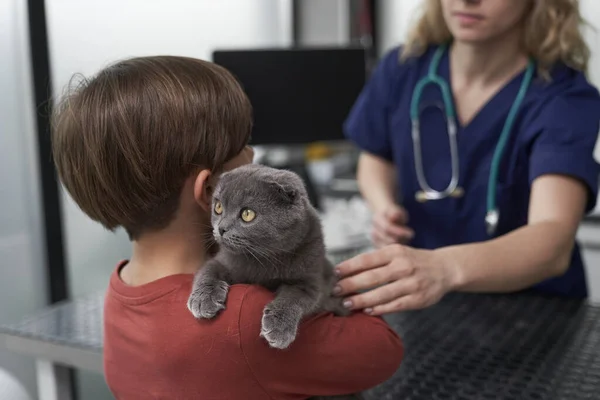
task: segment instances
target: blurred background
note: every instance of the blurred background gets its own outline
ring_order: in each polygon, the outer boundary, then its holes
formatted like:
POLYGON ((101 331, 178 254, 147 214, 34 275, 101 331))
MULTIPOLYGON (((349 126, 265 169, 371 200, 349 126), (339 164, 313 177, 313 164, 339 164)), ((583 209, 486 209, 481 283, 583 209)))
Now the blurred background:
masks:
MULTIPOLYGON (((258 160, 272 165, 292 167, 308 179, 314 204, 323 212, 328 248, 335 250, 367 241, 368 212, 358 197, 353 177, 356 153, 342 140, 341 123, 373 66, 386 51, 401 42, 418 0, 103 0, 0 0, 0 324, 13 321, 52 303, 104 290, 116 262, 129 256, 130 244, 123 230, 112 234, 87 218, 57 184, 50 159, 47 96, 58 97, 75 72, 90 76, 113 61, 127 57, 161 54, 181 55, 216 61, 234 71, 246 88, 256 110, 257 130, 253 138, 258 160), (265 70, 271 67, 287 73, 278 80, 265 81, 265 70), (256 87, 278 90, 277 101, 265 91, 257 91, 256 87), (311 119, 308 111, 297 106, 311 102, 311 119), (353 224, 338 216, 352 216, 353 224), (326 103, 340 106, 325 110, 326 103)), ((32 397, 37 392, 34 359, 0 350, 0 370, 9 371, 32 397)), ((582 12, 592 26, 585 34, 593 53, 590 80, 600 87, 600 44, 594 28, 600 26, 600 1, 582 0, 582 12)), ((78 399, 112 399, 101 375, 75 371, 78 399)), ((600 225, 584 222, 579 233, 588 265, 600 265, 600 225)), ((592 299, 600 299, 600 271, 588 271, 592 299)))

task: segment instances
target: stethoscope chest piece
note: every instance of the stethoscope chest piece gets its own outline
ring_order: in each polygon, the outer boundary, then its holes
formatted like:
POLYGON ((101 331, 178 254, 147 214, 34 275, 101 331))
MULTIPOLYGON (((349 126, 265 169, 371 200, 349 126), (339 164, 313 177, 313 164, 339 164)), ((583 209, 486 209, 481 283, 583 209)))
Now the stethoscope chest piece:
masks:
POLYGON ((499 219, 499 212, 496 208, 491 210, 487 211, 485 218, 486 229, 487 233, 489 236, 493 236, 495 232, 498 225, 499 219))

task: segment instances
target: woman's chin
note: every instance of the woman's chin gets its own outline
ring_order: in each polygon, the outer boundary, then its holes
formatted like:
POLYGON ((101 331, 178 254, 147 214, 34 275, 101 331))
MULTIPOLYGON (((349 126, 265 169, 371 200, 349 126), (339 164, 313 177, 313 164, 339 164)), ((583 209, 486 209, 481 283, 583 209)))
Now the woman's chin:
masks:
POLYGON ((484 44, 488 42, 492 39, 489 34, 487 34, 479 30, 471 29, 462 29, 458 28, 453 34, 454 41, 460 42, 464 44, 475 45, 479 45, 484 44))

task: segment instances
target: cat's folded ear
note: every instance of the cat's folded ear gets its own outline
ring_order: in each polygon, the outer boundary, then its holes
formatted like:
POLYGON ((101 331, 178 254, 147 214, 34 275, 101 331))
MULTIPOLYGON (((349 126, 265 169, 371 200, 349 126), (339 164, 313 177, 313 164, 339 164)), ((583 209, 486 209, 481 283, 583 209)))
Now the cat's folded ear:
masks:
POLYGON ((274 189, 281 199, 289 203, 294 203, 302 196, 303 190, 303 182, 299 176, 290 171, 284 170, 275 171, 272 176, 266 179, 267 183, 274 189))
POLYGON ((298 196, 298 192, 294 186, 279 182, 275 181, 270 181, 269 184, 272 188, 274 188, 279 197, 284 201, 291 203, 293 203, 297 200, 298 196))

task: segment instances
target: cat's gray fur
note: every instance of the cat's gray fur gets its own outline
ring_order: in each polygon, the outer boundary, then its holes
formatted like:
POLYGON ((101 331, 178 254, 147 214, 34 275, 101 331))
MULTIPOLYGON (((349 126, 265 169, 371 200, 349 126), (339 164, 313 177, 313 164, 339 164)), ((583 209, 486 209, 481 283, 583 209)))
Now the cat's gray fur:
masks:
MULTIPOLYGON (((257 284, 276 292, 275 299, 265 306, 262 318, 260 336, 264 337, 271 347, 285 349, 295 340, 299 323, 303 317, 321 311, 331 311, 338 315, 349 315, 339 299, 330 295, 336 280, 332 266, 326 257, 321 224, 317 213, 310 203, 303 181, 294 172, 251 164, 223 174, 213 193, 213 210, 211 220, 215 239, 219 246, 219 252, 195 275, 192 293, 188 301, 188 308, 196 318, 213 318, 225 305, 229 286, 236 283, 257 284), (239 215, 245 207, 256 212, 256 218, 250 222, 244 222, 239 215), (214 213, 214 203, 219 200, 223 207, 222 215, 214 213)), ((349 395, 347 399, 358 399, 356 395, 349 395)))

